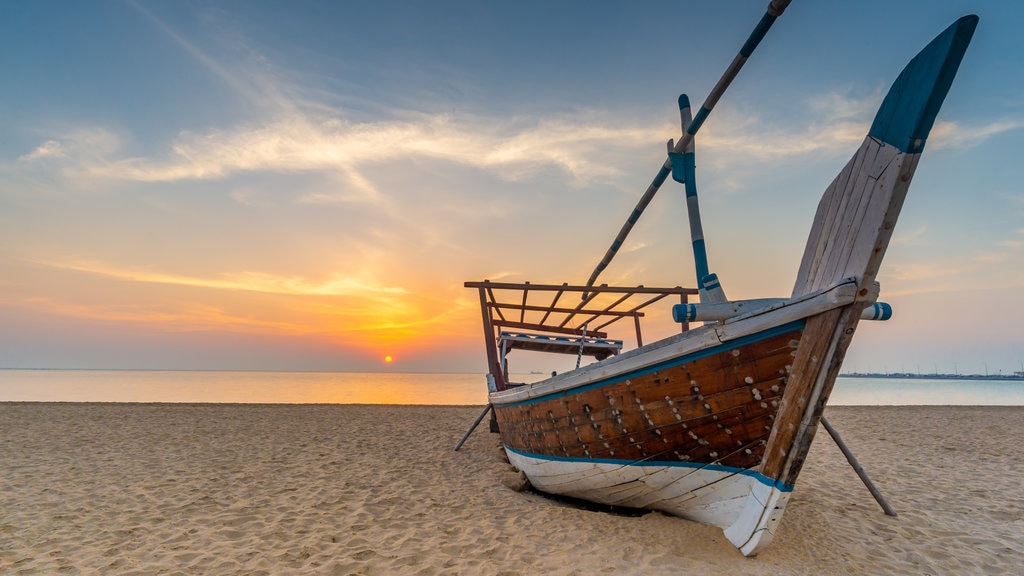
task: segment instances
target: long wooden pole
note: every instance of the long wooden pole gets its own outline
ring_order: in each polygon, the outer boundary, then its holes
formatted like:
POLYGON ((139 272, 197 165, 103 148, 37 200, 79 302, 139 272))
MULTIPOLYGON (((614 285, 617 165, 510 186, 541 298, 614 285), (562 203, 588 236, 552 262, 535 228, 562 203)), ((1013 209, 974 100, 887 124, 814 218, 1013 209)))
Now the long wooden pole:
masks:
POLYGON ((821 416, 820 421, 842 452, 850 464, 887 516, 897 517, 897 513, 893 509, 875 486, 852 453, 841 438, 838 433, 830 424, 824 416, 821 416))
POLYGON ((491 404, 488 404, 483 411, 477 418, 455 446, 454 451, 458 451, 471 434, 486 416, 493 408, 491 404))
POLYGON ((494 380, 496 390, 504 390, 506 387, 504 372, 502 369, 502 364, 497 352, 491 310, 488 305, 486 288, 482 285, 479 289, 479 294, 488 365, 488 371, 492 376, 494 380))
MULTIPOLYGON (((731 63, 708 96, 701 108, 686 128, 673 149, 675 153, 683 153, 691 143, 694 136, 754 50, 789 4, 791 0, 772 0, 763 16, 744 44, 739 53, 731 63)), ((641 198, 602 259, 592 273, 586 284, 588 288, 593 286, 601 272, 606 268, 621 246, 635 224, 671 171, 671 161, 667 159, 641 198)), ((583 299, 587 299, 588 293, 584 290, 583 299)))

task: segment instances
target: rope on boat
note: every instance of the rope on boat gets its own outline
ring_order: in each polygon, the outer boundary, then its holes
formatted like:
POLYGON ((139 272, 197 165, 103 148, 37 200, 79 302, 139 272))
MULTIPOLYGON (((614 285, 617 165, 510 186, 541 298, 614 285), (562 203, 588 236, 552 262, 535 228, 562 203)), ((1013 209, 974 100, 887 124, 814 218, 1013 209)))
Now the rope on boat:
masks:
POLYGON ((580 339, 580 345, 577 358, 576 365, 576 369, 579 369, 584 349, 586 342, 586 337, 589 321, 584 323, 582 329, 582 333, 580 339))
MULTIPOLYGON (((683 153, 712 110, 754 50, 789 4, 791 0, 772 0, 765 13, 736 56, 706 99, 700 109, 673 148, 674 153, 683 153)), ((622 227, 604 256, 595 268, 585 285, 589 288, 593 286, 601 272, 607 267, 640 217, 670 173, 672 166, 671 160, 667 159, 651 183, 622 227)), ((589 293, 584 291, 582 296, 585 300, 589 293)))

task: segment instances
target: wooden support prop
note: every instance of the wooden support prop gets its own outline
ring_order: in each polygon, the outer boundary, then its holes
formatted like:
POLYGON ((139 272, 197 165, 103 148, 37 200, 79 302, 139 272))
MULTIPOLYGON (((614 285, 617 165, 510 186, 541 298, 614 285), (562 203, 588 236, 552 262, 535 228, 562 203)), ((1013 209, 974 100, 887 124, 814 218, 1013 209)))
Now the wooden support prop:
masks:
POLYGON ((882 508, 887 516, 897 517, 897 513, 893 509, 875 486, 852 453, 845 444, 837 432, 830 424, 823 415, 819 420, 840 449, 843 453, 850 464, 872 495, 882 508))
POLYGON ((486 416, 493 408, 491 404, 488 404, 483 411, 477 418, 455 446, 454 451, 458 451, 471 434, 486 416))

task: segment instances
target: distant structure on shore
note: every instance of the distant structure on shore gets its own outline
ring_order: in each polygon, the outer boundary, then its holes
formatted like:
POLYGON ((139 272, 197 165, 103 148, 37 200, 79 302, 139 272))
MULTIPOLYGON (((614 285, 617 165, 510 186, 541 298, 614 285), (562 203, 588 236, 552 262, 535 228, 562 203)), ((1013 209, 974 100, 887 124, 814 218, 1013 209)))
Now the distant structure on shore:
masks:
POLYGON ((840 374, 840 377, 851 378, 888 378, 911 379, 942 379, 965 380, 1001 380, 1024 381, 1024 372, 1018 372, 1010 374, 944 374, 934 373, 928 374, 901 372, 873 373, 862 373, 858 372, 844 373, 840 374))

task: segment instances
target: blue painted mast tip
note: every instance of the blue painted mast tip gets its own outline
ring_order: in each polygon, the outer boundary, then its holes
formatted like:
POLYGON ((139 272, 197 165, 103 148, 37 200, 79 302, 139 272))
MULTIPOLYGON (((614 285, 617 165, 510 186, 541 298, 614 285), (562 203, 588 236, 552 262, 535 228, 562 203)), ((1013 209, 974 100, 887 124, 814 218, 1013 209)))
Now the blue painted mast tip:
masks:
POLYGON ((688 96, 685 94, 681 94, 678 99, 678 105, 680 110, 682 110, 690 107, 690 102, 688 96))

